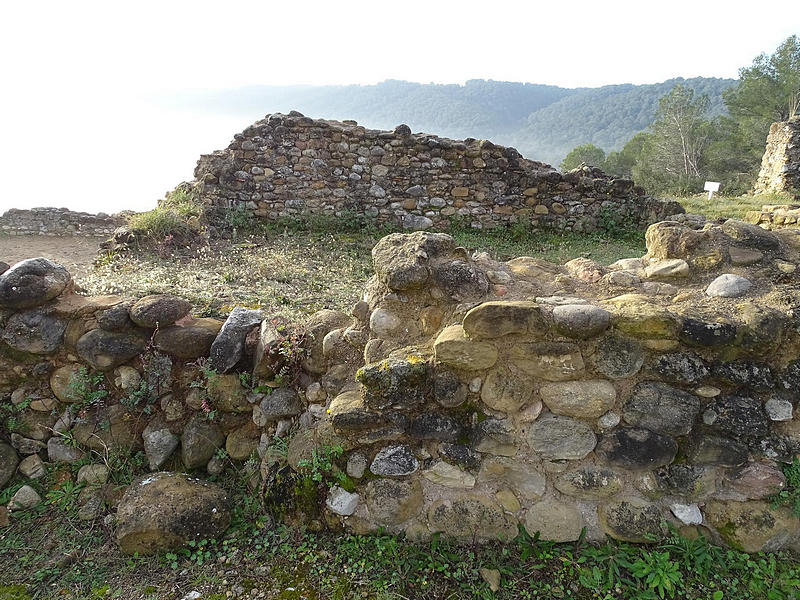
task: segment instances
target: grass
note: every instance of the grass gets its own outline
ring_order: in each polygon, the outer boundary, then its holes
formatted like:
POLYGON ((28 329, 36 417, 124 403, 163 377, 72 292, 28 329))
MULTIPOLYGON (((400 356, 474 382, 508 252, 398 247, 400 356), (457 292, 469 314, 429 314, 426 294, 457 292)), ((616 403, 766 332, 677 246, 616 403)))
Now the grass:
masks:
POLYGON ((731 197, 725 196, 716 196, 709 202, 705 193, 691 196, 675 198, 686 209, 687 213, 695 213, 702 214, 711 219, 726 218, 744 219, 747 211, 760 211, 763 205, 774 204, 790 204, 798 202, 790 195, 784 194, 744 195, 731 197))
POLYGON ((154 210, 130 215, 128 227, 142 240, 163 240, 169 236, 181 239, 186 238, 199 229, 202 212, 202 207, 196 200, 189 184, 183 184, 168 194, 154 210))
MULTIPOLYGON (((218 480, 234 496, 234 518, 230 530, 218 540, 201 540, 183 549, 151 557, 123 556, 115 546, 112 529, 98 520, 88 523, 77 520, 77 507, 50 495, 48 502, 28 512, 13 515, 11 524, 0 532, 0 599, 113 598, 176 599, 195 589, 206 598, 238 597, 332 599, 546 598, 601 599, 696 598, 723 600, 776 600, 797 598, 800 587, 800 561, 787 553, 749 555, 715 546, 702 537, 693 540, 674 534, 659 545, 641 546, 610 542, 596 547, 583 543, 556 544, 539 540, 521 529, 517 537, 504 543, 462 544, 435 537, 431 542, 415 543, 400 536, 381 534, 362 536, 333 531, 316 533, 285 525, 274 526, 262 510, 254 492, 249 492, 242 476, 232 472, 218 480), (501 588, 493 593, 480 574, 480 568, 496 569, 501 575, 501 588)), ((64 475, 51 471, 40 490, 64 475)))
MULTIPOLYGON (((358 219, 331 219, 318 218, 265 224, 254 230, 239 230, 237 240, 221 240, 210 245, 189 248, 173 245, 166 253, 160 248, 100 257, 91 273, 76 281, 90 294, 142 295, 148 293, 175 293, 193 302, 195 313, 200 316, 222 316, 238 305, 262 308, 270 315, 296 320, 323 308, 346 310, 360 297, 367 279, 373 274, 371 250, 378 240, 392 230, 378 228, 358 219)), ((645 251, 643 233, 621 230, 611 234, 538 231, 518 227, 491 231, 456 228, 449 231, 460 245, 472 252, 485 251, 498 260, 507 260, 516 256, 531 255, 561 263, 579 256, 590 257, 601 262, 643 255, 645 251)))

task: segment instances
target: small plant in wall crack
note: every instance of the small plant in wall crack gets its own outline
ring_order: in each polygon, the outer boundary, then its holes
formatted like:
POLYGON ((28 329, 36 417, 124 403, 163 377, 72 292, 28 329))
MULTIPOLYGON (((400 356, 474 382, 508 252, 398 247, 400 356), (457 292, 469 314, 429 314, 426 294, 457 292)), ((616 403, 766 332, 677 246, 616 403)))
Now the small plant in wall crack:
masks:
POLYGON ((305 470, 305 475, 317 484, 327 484, 327 487, 332 487, 335 483, 351 492, 354 486, 352 480, 342 471, 336 465, 336 460, 340 458, 344 451, 343 446, 337 444, 332 446, 326 445, 313 449, 311 459, 302 459, 298 461, 298 466, 305 470))
POLYGON ((88 409, 102 405, 103 401, 108 397, 109 393, 104 386, 105 378, 102 373, 89 374, 86 367, 80 367, 77 372, 71 375, 69 381, 67 388, 67 395, 71 398, 76 399, 74 403, 70 405, 70 410, 80 418, 85 418, 88 409))
POLYGON ((201 373, 201 379, 193 381, 190 385, 190 387, 200 390, 201 396, 201 409, 208 420, 213 420, 217 414, 217 410, 212 401, 211 395, 219 384, 220 376, 215 369, 211 367, 210 362, 207 358, 201 357, 194 362, 189 364, 199 368, 201 373))
POLYGON ((784 506, 789 506, 794 515, 800 517, 800 457, 795 456, 792 463, 783 466, 783 472, 786 478, 786 488, 771 497, 771 503, 773 508, 784 506))

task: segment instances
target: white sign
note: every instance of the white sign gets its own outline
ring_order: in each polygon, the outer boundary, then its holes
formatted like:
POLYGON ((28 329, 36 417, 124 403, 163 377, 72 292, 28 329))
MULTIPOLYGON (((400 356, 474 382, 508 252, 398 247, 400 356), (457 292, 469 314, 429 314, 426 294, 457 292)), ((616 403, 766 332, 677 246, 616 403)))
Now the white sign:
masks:
POLYGON ((706 181, 704 186, 704 190, 709 192, 708 200, 712 200, 713 193, 718 191, 720 186, 719 182, 706 181))

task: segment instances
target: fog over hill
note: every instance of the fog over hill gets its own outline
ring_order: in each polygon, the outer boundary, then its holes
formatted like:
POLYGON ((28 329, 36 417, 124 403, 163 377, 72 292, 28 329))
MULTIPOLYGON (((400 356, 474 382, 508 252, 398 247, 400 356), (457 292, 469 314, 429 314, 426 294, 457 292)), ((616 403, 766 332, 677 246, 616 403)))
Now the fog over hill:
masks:
POLYGON ((731 79, 697 77, 692 79, 674 78, 661 83, 644 85, 623 84, 591 88, 564 88, 540 84, 471 80, 463 84, 426 84, 389 80, 373 85, 319 86, 253 86, 235 89, 204 91, 188 91, 157 99, 159 103, 176 109, 197 111, 248 119, 254 121, 268 113, 298 110, 314 118, 353 119, 368 127, 390 129, 400 123, 407 123, 412 129, 458 139, 469 137, 490 139, 497 143, 514 146, 528 158, 557 165, 573 147, 590 142, 608 151, 619 150, 628 139, 651 123, 660 98, 678 82, 695 90, 696 95, 708 94, 711 101, 711 116, 723 113, 722 91, 736 82, 731 79))

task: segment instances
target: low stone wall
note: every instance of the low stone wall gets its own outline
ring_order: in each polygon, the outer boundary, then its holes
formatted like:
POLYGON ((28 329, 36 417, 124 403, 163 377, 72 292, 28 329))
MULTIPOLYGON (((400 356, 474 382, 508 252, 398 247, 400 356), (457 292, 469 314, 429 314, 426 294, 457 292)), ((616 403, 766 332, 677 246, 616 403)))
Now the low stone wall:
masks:
POLYGON ((11 235, 34 235, 57 236, 73 235, 107 237, 111 236, 116 228, 126 223, 125 217, 121 215, 108 215, 104 213, 93 214, 81 212, 76 212, 63 208, 46 207, 27 210, 23 209, 11 209, 0 215, 0 234, 11 235))
POLYGON ((228 148, 200 158, 195 173, 198 192, 213 213, 235 208, 269 220, 306 214, 327 215, 357 214, 374 220, 377 224, 389 223, 411 229, 446 228, 455 218, 480 229, 521 222, 574 231, 589 231, 625 223, 642 226, 683 210, 678 203, 660 201, 646 195, 629 180, 610 178, 597 169, 583 167, 563 175, 548 165, 523 158, 515 149, 498 146, 485 140, 456 141, 427 134, 412 134, 408 126, 400 125, 392 132, 367 129, 352 121, 313 120, 295 112, 269 115, 236 135, 228 148))
MULTIPOLYGON (((282 325, 253 309, 236 308, 225 322, 190 317, 190 305, 176 297, 127 298, 75 296, 65 269, 41 259, 21 263, 1 276, 0 388, 4 407, 15 407, 15 428, 0 445, 0 489, 17 469, 27 477, 36 477, 43 462, 67 462, 118 447, 144 448, 151 470, 219 473, 228 460, 245 461, 256 487, 271 485, 282 466, 332 482, 325 499, 302 510, 308 523, 366 533, 381 528, 422 540, 436 532, 470 541, 514 537, 518 525, 556 541, 612 538, 640 543, 667 535, 666 522, 679 529, 698 527, 713 539, 747 551, 800 548, 800 520, 785 507, 772 508, 768 499, 787 485, 779 466, 800 454, 800 331, 798 327, 800 231, 769 231, 732 219, 720 225, 662 222, 647 230, 648 255, 604 266, 583 257, 558 266, 530 256, 499 263, 484 253, 471 257, 447 235, 423 232, 388 235, 373 248, 375 273, 350 314, 322 310, 301 326, 282 325)), ((117 511, 117 537, 123 551, 144 553, 225 530, 229 502, 214 486, 169 473, 138 479, 127 491, 117 511)), ((97 518, 117 506, 119 492, 81 495, 83 519, 97 518)))
POLYGON ((755 187, 755 194, 768 193, 793 193, 796 197, 800 197, 800 117, 796 117, 786 122, 777 122, 772 124, 768 135, 760 172, 755 187))
POLYGON ((763 205, 761 211, 748 211, 745 218, 749 222, 760 226, 766 229, 784 228, 785 227, 791 228, 800 226, 800 205, 763 205))

